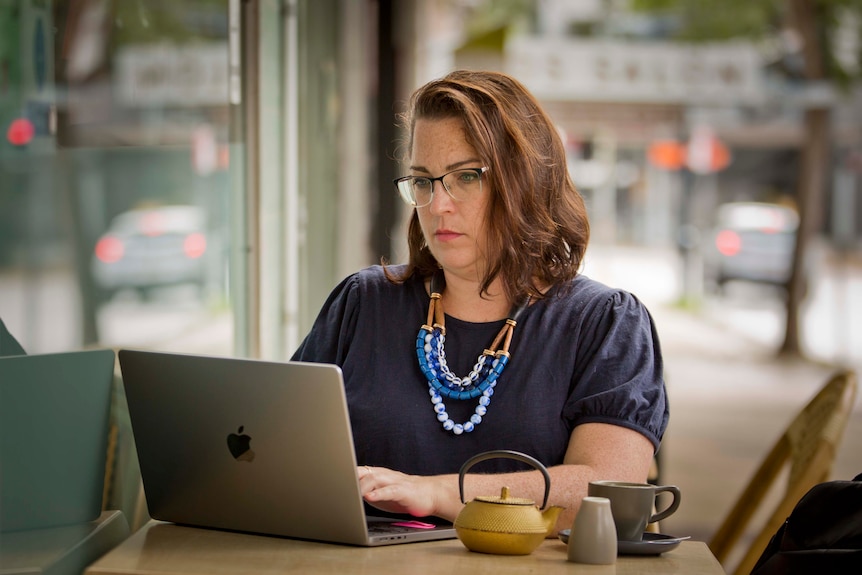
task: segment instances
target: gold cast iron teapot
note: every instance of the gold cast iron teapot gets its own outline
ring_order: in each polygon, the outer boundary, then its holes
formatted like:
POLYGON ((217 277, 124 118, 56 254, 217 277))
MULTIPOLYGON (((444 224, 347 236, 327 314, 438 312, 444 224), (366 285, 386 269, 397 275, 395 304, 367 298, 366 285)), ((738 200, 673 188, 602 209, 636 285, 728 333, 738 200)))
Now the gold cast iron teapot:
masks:
POLYGON ((500 496, 480 496, 465 505, 456 518, 454 524, 458 538, 471 551, 493 554, 524 555, 532 553, 553 530, 562 507, 555 506, 547 507, 550 489, 550 477, 546 468, 537 460, 523 453, 507 450, 498 450, 481 453, 471 458, 462 465, 459 475, 460 502, 464 503, 464 475, 474 464, 493 458, 506 458, 518 460, 533 466, 543 474, 545 481, 544 501, 541 509, 537 508, 532 500, 510 497, 508 487, 502 487, 500 496))

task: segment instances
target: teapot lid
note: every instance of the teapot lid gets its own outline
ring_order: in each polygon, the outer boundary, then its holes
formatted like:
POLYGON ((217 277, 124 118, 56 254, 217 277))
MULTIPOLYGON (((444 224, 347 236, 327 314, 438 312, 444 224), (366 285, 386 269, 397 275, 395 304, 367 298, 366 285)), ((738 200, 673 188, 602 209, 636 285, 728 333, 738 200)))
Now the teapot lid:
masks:
POLYGON ((477 501, 496 504, 533 506, 536 503, 532 500, 523 498, 511 497, 509 495, 509 488, 505 486, 502 487, 500 496, 478 496, 474 498, 477 501))

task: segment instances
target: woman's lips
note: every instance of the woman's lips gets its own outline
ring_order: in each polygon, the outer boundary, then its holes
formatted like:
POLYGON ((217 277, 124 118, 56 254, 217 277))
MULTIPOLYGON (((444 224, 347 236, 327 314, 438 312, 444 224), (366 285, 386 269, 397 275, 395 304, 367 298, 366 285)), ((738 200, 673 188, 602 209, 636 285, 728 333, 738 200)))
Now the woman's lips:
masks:
POLYGON ((450 230, 443 229, 435 231, 435 236, 439 241, 444 242, 453 240, 461 236, 463 234, 450 230))

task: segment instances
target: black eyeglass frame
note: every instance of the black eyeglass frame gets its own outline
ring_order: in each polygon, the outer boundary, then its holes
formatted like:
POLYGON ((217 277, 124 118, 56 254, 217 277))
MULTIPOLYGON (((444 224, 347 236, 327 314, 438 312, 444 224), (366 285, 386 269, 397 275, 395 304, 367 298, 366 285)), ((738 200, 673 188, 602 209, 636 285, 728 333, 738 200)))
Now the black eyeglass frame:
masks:
POLYGON ((463 171, 470 171, 475 172, 481 181, 485 173, 490 170, 486 165, 480 168, 458 168, 450 171, 438 177, 416 176, 404 176, 394 179, 393 182, 401 198, 409 205, 415 208, 427 206, 433 201, 434 193, 434 182, 439 181, 446 192, 455 201, 462 201, 452 195, 450 190, 442 180, 447 176, 453 173, 463 171), (403 182, 416 179, 418 178, 428 180, 430 184, 431 193, 429 197, 429 201, 425 204, 419 205, 414 201, 410 201, 401 190, 400 183, 403 182))

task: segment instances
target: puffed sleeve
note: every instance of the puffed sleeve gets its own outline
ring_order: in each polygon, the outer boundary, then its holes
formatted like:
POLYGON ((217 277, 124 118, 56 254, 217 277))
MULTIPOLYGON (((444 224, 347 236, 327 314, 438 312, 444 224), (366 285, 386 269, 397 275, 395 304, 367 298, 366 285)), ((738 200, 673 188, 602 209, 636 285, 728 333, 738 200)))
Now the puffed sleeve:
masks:
POLYGON ((590 422, 608 423, 630 428, 646 436, 657 450, 670 417, 663 374, 663 365, 659 341, 653 320, 645 306, 633 294, 618 289, 600 305, 596 305, 585 324, 577 353, 579 368, 576 373, 563 414, 574 425, 590 422))
POLYGON ((332 291, 323 305, 311 329, 290 360, 297 361, 328 363, 342 365, 350 346, 356 325, 359 307, 359 283, 356 273, 346 278, 332 291))

